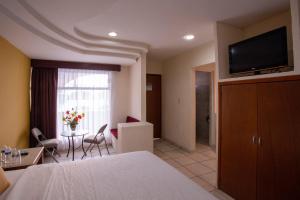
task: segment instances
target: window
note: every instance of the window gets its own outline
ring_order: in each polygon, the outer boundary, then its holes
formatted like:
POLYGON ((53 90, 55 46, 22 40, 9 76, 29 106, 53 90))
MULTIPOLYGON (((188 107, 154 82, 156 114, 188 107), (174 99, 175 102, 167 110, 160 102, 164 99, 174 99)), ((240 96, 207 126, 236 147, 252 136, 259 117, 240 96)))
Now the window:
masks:
POLYGON ((77 129, 82 130, 87 130, 91 133, 96 133, 102 125, 109 123, 110 117, 110 96, 111 92, 110 85, 110 72, 95 70, 86 70, 64 69, 59 69, 58 72, 57 104, 57 130, 58 138, 63 141, 63 138, 59 135, 70 128, 62 122, 63 113, 73 108, 80 112, 85 112, 85 118, 81 121, 77 128, 77 129))

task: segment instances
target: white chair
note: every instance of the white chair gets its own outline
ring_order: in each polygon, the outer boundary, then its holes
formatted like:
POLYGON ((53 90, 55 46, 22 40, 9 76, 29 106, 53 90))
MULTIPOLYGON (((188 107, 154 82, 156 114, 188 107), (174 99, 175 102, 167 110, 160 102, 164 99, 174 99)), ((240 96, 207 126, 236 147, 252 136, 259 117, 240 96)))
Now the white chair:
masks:
POLYGON ((60 156, 59 151, 58 153, 57 149, 59 142, 59 140, 57 139, 47 139, 38 128, 34 128, 31 130, 32 134, 37 141, 38 142, 37 146, 41 146, 45 148, 44 149, 55 161, 56 162, 58 163, 58 161, 54 156, 55 153, 60 156))
POLYGON ((108 154, 110 154, 108 148, 106 140, 104 134, 104 130, 106 129, 107 125, 108 124, 106 124, 101 127, 96 135, 92 135, 84 139, 83 143, 89 143, 88 149, 84 150, 84 153, 81 159, 82 159, 87 155, 86 152, 91 151, 93 149, 94 145, 97 145, 100 156, 102 156, 100 147, 98 146, 103 142, 104 142, 107 150, 108 154))

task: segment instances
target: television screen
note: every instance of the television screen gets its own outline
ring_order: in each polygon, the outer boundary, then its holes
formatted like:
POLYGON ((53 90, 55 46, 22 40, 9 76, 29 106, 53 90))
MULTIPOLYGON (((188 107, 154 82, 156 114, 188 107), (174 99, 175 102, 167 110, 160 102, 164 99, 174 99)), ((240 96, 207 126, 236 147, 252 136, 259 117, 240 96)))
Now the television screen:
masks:
POLYGON ((287 32, 286 27, 282 27, 266 33, 265 33, 243 41, 233 44, 229 46, 229 55, 230 73, 237 73, 249 71, 254 71, 288 65, 287 42, 287 32))

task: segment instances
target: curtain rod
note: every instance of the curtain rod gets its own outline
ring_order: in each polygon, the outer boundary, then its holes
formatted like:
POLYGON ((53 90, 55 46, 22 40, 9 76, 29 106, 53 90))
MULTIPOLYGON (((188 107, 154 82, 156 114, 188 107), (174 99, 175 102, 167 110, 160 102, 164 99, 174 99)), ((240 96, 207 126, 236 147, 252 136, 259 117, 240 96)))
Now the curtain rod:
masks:
POLYGON ((60 68, 79 69, 85 69, 96 70, 115 71, 121 71, 121 65, 111 64, 92 63, 78 62, 65 61, 49 60, 31 59, 31 66, 35 68, 60 68))

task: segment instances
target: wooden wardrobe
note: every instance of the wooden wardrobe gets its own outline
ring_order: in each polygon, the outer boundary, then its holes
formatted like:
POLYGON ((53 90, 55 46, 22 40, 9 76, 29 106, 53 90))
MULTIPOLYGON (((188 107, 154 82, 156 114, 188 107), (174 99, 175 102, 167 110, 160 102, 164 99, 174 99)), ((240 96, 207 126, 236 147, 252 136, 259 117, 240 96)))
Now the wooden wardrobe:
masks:
POLYGON ((219 157, 218 180, 219 188, 233 197, 238 200, 300 200, 300 76, 283 77, 219 83, 219 88, 219 124, 219 157))

